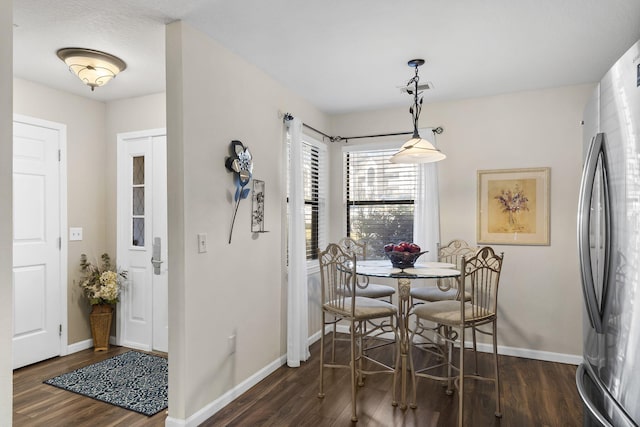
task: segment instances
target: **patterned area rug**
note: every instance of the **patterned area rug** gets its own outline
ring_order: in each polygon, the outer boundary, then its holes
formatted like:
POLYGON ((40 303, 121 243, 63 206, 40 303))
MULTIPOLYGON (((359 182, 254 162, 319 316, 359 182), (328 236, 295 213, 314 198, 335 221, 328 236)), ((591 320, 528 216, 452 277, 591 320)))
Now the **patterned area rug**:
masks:
POLYGON ((168 397, 167 390, 168 378, 167 359, 162 357, 147 354, 135 351, 130 351, 105 360, 47 380, 44 383, 83 395, 149 416, 155 414, 168 407, 168 397))

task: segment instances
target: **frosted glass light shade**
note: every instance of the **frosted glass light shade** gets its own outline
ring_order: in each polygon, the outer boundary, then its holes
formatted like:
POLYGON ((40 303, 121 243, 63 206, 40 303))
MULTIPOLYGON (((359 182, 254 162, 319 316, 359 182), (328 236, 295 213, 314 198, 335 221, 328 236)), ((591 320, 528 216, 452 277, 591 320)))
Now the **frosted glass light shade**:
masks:
POLYGON ((428 141, 417 136, 411 139, 402 145, 399 151, 390 158, 391 163, 408 163, 413 164, 437 162, 446 158, 446 155, 436 148, 428 141))
POLYGON ((126 63, 119 58, 104 52, 89 49, 79 48, 65 48, 57 51, 57 56, 66 63, 70 71, 93 90, 97 87, 105 85, 114 78, 117 74, 126 69, 126 63))

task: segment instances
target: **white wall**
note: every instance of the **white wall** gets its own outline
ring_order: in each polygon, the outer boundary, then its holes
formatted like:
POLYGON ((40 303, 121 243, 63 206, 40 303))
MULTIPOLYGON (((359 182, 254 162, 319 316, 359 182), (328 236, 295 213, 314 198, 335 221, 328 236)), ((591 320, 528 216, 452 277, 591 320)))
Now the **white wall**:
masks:
POLYGON ((13 397, 12 342, 13 319, 12 296, 12 160, 13 132, 12 95, 13 53, 12 49, 13 13, 11 0, 0 0, 0 95, 0 151, 0 213, 0 425, 8 426, 12 425, 13 397))
POLYGON ((244 61, 201 33, 179 21, 167 26, 167 110, 168 154, 170 325, 169 420, 185 420, 249 377, 280 358, 285 352, 286 331, 284 326, 286 288, 283 284, 282 209, 285 189, 282 184, 283 163, 282 122, 279 112, 289 112, 315 127, 327 129, 327 118, 305 101, 287 90, 254 66, 244 61), (223 166, 233 139, 241 140, 251 151, 254 161, 254 178, 266 181, 265 217, 267 233, 254 235, 250 232, 250 200, 243 200, 238 211, 231 245, 228 241, 234 187, 231 174, 223 166), (197 233, 208 233, 208 253, 197 253, 197 233), (227 337, 235 332, 237 336, 237 352, 228 356, 227 337))
MULTIPOLYGON (((544 357, 546 352, 580 356, 582 349, 582 306, 576 242, 576 215, 582 158, 582 132, 580 124, 583 110, 594 85, 582 85, 443 103, 425 104, 420 121, 421 126, 442 126, 445 132, 437 137, 437 143, 448 158, 438 164, 439 172, 441 223, 441 240, 445 242, 457 237, 476 243, 476 174, 478 169, 497 169, 539 167, 551 167, 551 246, 523 246, 493 245, 497 251, 504 251, 505 257, 500 290, 499 345, 530 350, 529 355, 544 357)), ((332 133, 342 135, 357 135, 407 131, 411 126, 408 108, 344 115, 332 117, 332 133)), ((344 221, 342 202, 334 193, 333 203, 339 203, 330 222, 344 221)), ((341 192, 341 171, 333 169, 333 192, 341 192)), ((339 158, 336 153, 341 148, 334 146, 332 160, 339 158)), ((340 235, 334 228, 332 235, 340 235)))

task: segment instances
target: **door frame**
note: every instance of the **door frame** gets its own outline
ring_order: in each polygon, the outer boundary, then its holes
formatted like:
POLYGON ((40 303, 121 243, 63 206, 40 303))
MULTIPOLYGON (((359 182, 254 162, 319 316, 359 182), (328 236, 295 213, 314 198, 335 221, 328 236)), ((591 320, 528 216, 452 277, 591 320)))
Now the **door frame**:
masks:
MULTIPOLYGON (((117 133, 116 162, 116 171, 118 171, 120 159, 122 155, 122 150, 126 149, 125 144, 126 140, 138 138, 152 138, 160 136, 166 137, 167 133, 166 128, 156 128, 146 130, 126 132, 121 132, 117 133)), ((121 196, 120 191, 122 184, 121 180, 123 179, 119 173, 117 173, 116 198, 117 213, 116 214, 116 258, 119 259, 125 250, 124 243, 129 240, 129 236, 124 234, 124 229, 120 221, 121 214, 120 210, 119 201, 121 196)), ((123 314, 124 310, 118 309, 116 313, 116 345, 128 345, 124 341, 124 323, 123 314)), ((142 350, 153 351, 153 327, 152 325, 151 338, 151 348, 142 350)), ((153 315, 150 320, 153 322, 153 315)))
POLYGON ((60 347, 59 352, 61 357, 69 354, 68 341, 68 236, 67 231, 68 227, 67 206, 68 201, 67 194, 67 126, 64 124, 41 119, 25 115, 13 113, 13 122, 17 122, 52 129, 58 132, 59 136, 59 160, 58 164, 59 180, 59 204, 60 252, 59 281, 58 285, 60 298, 59 304, 60 308, 60 322, 61 326, 60 337, 60 347))

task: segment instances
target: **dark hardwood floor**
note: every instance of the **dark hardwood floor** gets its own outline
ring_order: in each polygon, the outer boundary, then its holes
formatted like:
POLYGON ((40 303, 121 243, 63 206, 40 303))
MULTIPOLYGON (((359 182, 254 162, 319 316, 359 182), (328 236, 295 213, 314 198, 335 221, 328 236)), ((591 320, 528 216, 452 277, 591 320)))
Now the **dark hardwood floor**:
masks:
MULTIPOLYGON (((494 415, 495 405, 493 383, 469 380, 465 384, 465 425, 471 427, 499 426, 518 427, 569 427, 582 425, 582 408, 575 384, 576 366, 507 356, 499 356, 502 390, 503 418, 497 419, 494 415)), ((350 426, 350 378, 348 369, 329 369, 325 374, 325 399, 317 399, 319 368, 318 361, 319 343, 312 345, 310 361, 295 369, 283 367, 241 396, 201 425, 201 427, 227 426, 350 426)), ((442 383, 422 378, 418 379, 417 396, 417 408, 404 410, 392 406, 392 377, 387 375, 369 376, 358 392, 358 426, 384 427, 393 426, 457 427, 457 394, 448 396, 442 383)), ((491 355, 480 353, 479 358, 480 372, 491 372, 491 355)), ((338 353, 348 358, 348 342, 337 342, 338 353)), ((422 352, 414 351, 417 366, 423 361, 422 352)))
POLYGON ((92 349, 84 350, 65 357, 59 357, 15 370, 13 377, 13 426, 36 427, 45 426, 50 427, 101 426, 120 426, 141 427, 164 426, 166 415, 164 411, 150 417, 51 386, 42 382, 53 377, 131 350, 125 347, 111 346, 108 351, 95 353, 92 349))
MULTIPOLYGON (((502 387, 503 419, 494 418, 494 395, 491 383, 470 380, 466 381, 465 425, 472 427, 497 426, 507 427, 548 426, 577 427, 582 425, 582 408, 575 384, 575 366, 506 356, 500 356, 502 387)), ((328 370, 325 379, 325 399, 317 399, 319 369, 318 364, 319 342, 311 347, 311 359, 295 370, 284 366, 231 403, 201 425, 205 427, 220 426, 341 426, 350 425, 350 381, 348 369, 328 370)), ((108 352, 98 353, 88 350, 16 370, 14 374, 14 426, 163 426, 167 415, 163 412, 149 417, 43 384, 43 380, 129 350, 121 347, 112 347, 108 352)), ((418 408, 403 410, 391 405, 391 375, 369 376, 358 394, 358 425, 375 427, 406 426, 448 427, 456 425, 457 407, 457 395, 447 396, 441 383, 422 378, 418 380, 418 408)), ((482 370, 490 369, 491 357, 487 354, 479 354, 479 364, 482 370)), ((345 356, 348 348, 346 342, 337 342, 338 352, 345 356)), ((416 352, 416 364, 422 356, 416 352)))

